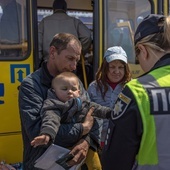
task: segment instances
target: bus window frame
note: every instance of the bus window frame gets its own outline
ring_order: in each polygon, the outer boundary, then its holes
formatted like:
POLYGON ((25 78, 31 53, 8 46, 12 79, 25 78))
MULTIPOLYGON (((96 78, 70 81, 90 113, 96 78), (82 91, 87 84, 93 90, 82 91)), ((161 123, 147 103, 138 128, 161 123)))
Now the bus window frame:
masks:
MULTIPOLYGON (((131 37, 130 35, 131 43, 129 44, 132 44, 132 49, 130 54, 132 54, 131 60, 128 60, 129 63, 133 64, 137 64, 136 61, 135 51, 133 47, 134 47, 134 38, 133 38, 135 30, 137 26, 137 16, 134 15, 133 18, 131 12, 129 14, 128 9, 128 7, 129 3, 127 6, 123 11, 120 10, 122 9, 117 8, 114 9, 114 5, 113 4, 115 3, 119 5, 121 5, 118 3, 124 3, 122 0, 121 2, 118 0, 112 0, 112 2, 110 1, 109 3, 112 3, 111 5, 109 4, 108 5, 108 0, 105 0, 103 6, 103 15, 104 33, 104 42, 103 47, 104 45, 104 51, 112 45, 108 43, 110 43, 109 40, 109 23, 110 23, 108 18, 112 16, 114 15, 112 14, 117 14, 117 18, 115 15, 114 18, 115 18, 114 21, 117 28, 119 24, 120 29, 121 27, 121 23, 125 23, 127 19, 127 21, 130 23, 126 26, 129 27, 129 32, 131 32, 131 37), (121 16, 118 15, 118 13, 121 13, 121 16), (111 7, 112 4, 113 8, 113 10, 111 7), (124 16, 124 18, 120 17, 123 16, 124 16), (122 22, 118 22, 121 21, 122 19, 122 22), (118 9, 118 11, 116 10, 118 9)), ((146 0, 145 3, 146 7, 149 3, 150 7, 150 13, 153 12, 154 8, 150 1, 146 0)), ((135 0, 131 2, 134 7, 135 11, 136 10, 136 6, 140 0, 137 2, 135 0)), ((128 51, 125 52, 129 52, 129 49, 128 51)), ((123 24, 122 27, 124 27, 123 24)), ((123 46, 122 46, 123 48, 125 47, 123 46)), ((126 2, 125 5, 126 7, 126 2)), ((137 15, 137 10, 136 13, 137 15)), ((113 24, 113 21, 112 22, 113 24)))
POLYGON ((22 29, 20 32, 23 32, 25 27, 26 31, 24 35, 25 37, 26 35, 26 41, 21 43, 11 44, 0 44, 0 50, 9 49, 18 49, 25 50, 25 54, 21 55, 11 56, 5 55, 7 56, 1 56, 0 54, 0 61, 22 61, 26 59, 30 56, 30 45, 31 40, 30 35, 31 37, 30 32, 31 32, 30 29, 30 25, 32 25, 28 23, 31 23, 30 14, 30 4, 28 0, 20 0, 20 2, 19 2, 16 0, 16 2, 18 2, 21 6, 22 10, 21 8, 21 14, 22 21, 21 25, 22 29), (24 7, 25 11, 22 11, 23 10, 23 6, 21 5, 24 5, 24 7), (23 18, 23 12, 24 12, 25 18, 23 18), (26 20, 23 20, 24 19, 26 20))

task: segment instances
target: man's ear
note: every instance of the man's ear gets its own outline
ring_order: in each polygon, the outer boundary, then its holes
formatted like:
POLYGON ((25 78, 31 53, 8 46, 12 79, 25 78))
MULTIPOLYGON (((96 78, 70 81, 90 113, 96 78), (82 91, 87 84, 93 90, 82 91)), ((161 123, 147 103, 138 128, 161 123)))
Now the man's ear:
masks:
POLYGON ((141 44, 139 44, 138 47, 142 56, 142 57, 145 61, 148 57, 148 52, 146 48, 146 47, 141 44))
POLYGON ((54 55, 56 51, 56 48, 54 46, 50 46, 49 53, 51 59, 55 59, 55 55, 54 55))

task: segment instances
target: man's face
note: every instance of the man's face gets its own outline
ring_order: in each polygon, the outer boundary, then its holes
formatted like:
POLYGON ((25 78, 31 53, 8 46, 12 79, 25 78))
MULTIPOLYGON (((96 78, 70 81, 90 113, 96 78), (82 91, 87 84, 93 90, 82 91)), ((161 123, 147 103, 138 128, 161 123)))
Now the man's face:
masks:
POLYGON ((76 68, 77 64, 80 59, 81 52, 81 48, 73 43, 69 43, 67 47, 68 48, 64 50, 59 54, 58 54, 56 49, 53 46, 49 48, 51 49, 50 55, 49 64, 51 68, 48 69, 52 70, 49 72, 54 76, 65 71, 72 71, 76 70, 76 68))

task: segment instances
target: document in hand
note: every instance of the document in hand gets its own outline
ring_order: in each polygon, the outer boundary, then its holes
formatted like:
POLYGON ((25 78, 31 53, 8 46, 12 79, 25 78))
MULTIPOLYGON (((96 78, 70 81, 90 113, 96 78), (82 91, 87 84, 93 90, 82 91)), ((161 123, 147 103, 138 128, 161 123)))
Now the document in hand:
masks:
POLYGON ((39 168, 46 170, 67 170, 65 169, 73 170, 77 170, 81 166, 83 162, 77 165, 73 166, 69 168, 67 166, 66 162, 72 159, 73 157, 73 155, 69 154, 70 150, 57 145, 52 144, 52 145, 48 147, 48 148, 43 155, 36 160, 35 163, 34 167, 39 168))

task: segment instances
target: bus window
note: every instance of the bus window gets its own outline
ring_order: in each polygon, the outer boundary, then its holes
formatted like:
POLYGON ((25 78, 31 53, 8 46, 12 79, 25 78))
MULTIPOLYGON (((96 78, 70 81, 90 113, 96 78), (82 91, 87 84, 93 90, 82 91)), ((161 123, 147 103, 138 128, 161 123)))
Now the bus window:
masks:
POLYGON ((9 60, 13 60, 21 58, 23 58, 27 52, 27 34, 26 17, 25 0, 0 0, 0 59, 9 60))
POLYGON ((75 17, 79 19, 91 30, 93 30, 93 13, 91 12, 87 12, 83 11, 79 12, 81 11, 77 12, 79 11, 68 11, 68 15, 71 15, 69 16, 75 17))
POLYGON ((42 19, 48 16, 53 14, 53 10, 51 9, 38 9, 37 12, 38 25, 40 23, 42 19))
POLYGON ((120 22, 119 20, 116 25, 114 24, 110 30, 110 35, 111 35, 108 40, 108 41, 111 47, 112 46, 122 46, 126 52, 128 57, 128 62, 133 63, 134 63, 135 58, 132 56, 136 55, 134 54, 134 50, 129 50, 132 49, 133 45, 133 34, 131 25, 129 21, 120 20, 122 21, 120 22))
MULTIPOLYGON (((93 14, 92 12, 80 11, 69 11, 68 9, 67 13, 68 15, 79 19, 91 30, 93 29, 93 14)), ((50 15, 54 12, 53 11, 52 9, 38 9, 37 13, 38 17, 38 23, 45 17, 50 15)))
MULTIPOLYGON (((92 46, 94 45, 91 45, 91 46, 85 55, 83 59, 83 57, 81 57, 81 61, 78 63, 76 71, 77 76, 78 76, 85 86, 86 89, 88 84, 92 81, 93 77, 92 76, 93 70, 92 63, 93 53, 92 46), (91 75, 87 77, 88 74, 91 75)), ((67 10, 67 15, 68 15, 72 17, 76 18, 83 22, 83 24, 91 30, 91 37, 93 37, 93 13, 88 11, 71 11, 67 10)), ((48 16, 53 14, 53 9, 41 8, 37 10, 37 14, 38 22, 39 24, 42 20, 42 19, 48 16)), ((73 22, 72 28, 74 28, 77 30, 78 28, 75 27, 76 26, 73 22)), ((78 34, 76 30, 76 32, 76 33, 78 37, 78 34)), ((51 33, 54 34, 55 34, 55 32, 51 33)), ((45 51, 47 51, 46 49, 45 51)), ((49 37, 49 34, 48 35, 49 37)), ((41 57, 41 54, 40 55, 41 57)))
POLYGON ((148 0, 142 0, 144 1, 138 0, 127 1, 117 0, 106 0, 104 4, 104 31, 105 43, 104 45, 105 51, 108 47, 118 45, 123 47, 123 48, 126 52, 128 56, 128 62, 134 64, 135 64, 136 60, 135 59, 134 45, 133 39, 134 33, 136 28, 139 23, 139 16, 145 17, 146 16, 150 13, 151 9, 151 7, 148 0))

